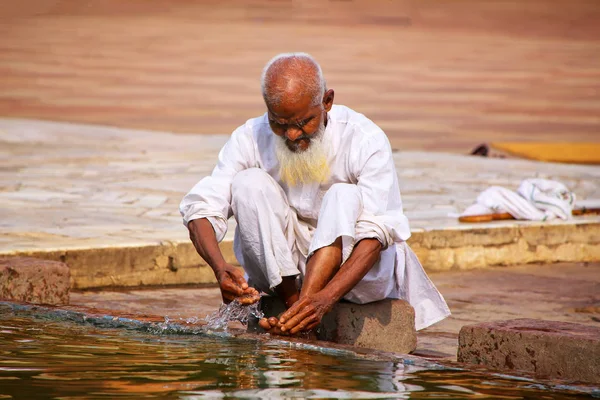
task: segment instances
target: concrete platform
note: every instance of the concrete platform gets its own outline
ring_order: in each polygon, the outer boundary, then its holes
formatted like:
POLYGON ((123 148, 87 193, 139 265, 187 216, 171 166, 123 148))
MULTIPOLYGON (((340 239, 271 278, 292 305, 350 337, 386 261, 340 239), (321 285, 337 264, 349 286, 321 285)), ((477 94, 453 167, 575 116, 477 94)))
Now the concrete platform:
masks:
MULTIPOLYGON (((162 132, 140 131, 86 125, 0 118, 0 256, 28 256, 66 262, 71 270, 72 288, 202 283, 214 282, 212 271, 204 265, 191 244, 178 212, 178 204, 184 194, 201 178, 209 174, 215 164, 218 151, 227 139, 227 135, 178 135, 162 132)), ((394 156, 399 176, 405 211, 411 223, 413 235, 409 242, 428 271, 461 270, 499 265, 538 262, 575 262, 600 260, 600 216, 578 218, 565 222, 528 222, 506 221, 484 224, 460 224, 454 216, 471 204, 479 193, 490 185, 499 185, 515 189, 524 178, 541 177, 560 180, 573 190, 579 199, 600 198, 600 167, 543 163, 512 159, 489 159, 441 153, 413 152, 396 152, 394 156)), ((236 263, 231 246, 234 225, 233 220, 222 247, 228 261, 236 263)))
POLYGON ((562 380, 596 384, 600 383, 600 327, 596 327, 578 324, 534 319, 515 319, 517 320, 500 321, 464 326, 459 335, 458 362, 484 365, 500 370, 531 372, 538 378, 562 380))
POLYGON ((27 0, 25 4, 5 1, 0 14, 0 115, 8 116, 204 134, 229 133, 244 120, 263 112, 259 78, 264 64, 279 51, 305 51, 313 54, 322 65, 329 87, 335 89, 336 100, 368 115, 386 131, 394 147, 401 150, 450 151, 464 154, 483 142, 510 141, 597 141, 600 130, 600 58, 600 12, 595 0, 554 0, 454 1, 432 0, 423 2, 378 0, 320 1, 229 0, 224 2, 176 0, 131 1, 109 0, 65 1, 27 0), (323 32, 327 32, 327 43, 323 43, 323 32))

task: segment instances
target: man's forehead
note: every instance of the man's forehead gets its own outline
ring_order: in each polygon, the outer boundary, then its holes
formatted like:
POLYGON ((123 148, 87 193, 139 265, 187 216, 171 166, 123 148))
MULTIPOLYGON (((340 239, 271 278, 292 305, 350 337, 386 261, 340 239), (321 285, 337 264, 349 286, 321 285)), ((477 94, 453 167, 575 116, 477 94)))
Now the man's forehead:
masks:
POLYGON ((313 116, 318 110, 318 106, 315 106, 309 103, 308 105, 304 104, 299 104, 297 103, 292 105, 283 103, 276 106, 268 106, 267 108, 271 116, 277 119, 284 120, 296 120, 308 118, 313 116))
POLYGON ((276 119, 281 120, 298 120, 307 118, 312 117, 315 113, 314 106, 302 112, 290 113, 278 113, 272 110, 273 109, 268 109, 270 115, 276 119))

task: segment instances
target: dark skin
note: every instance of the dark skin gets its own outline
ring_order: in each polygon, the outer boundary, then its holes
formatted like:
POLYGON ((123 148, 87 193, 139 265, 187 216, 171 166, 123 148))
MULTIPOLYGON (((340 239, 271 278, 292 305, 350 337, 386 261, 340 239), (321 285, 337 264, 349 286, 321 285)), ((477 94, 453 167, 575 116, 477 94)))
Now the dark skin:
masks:
POLYGON ((315 252, 308 262, 303 286, 299 298, 279 319, 273 318, 262 318, 259 325, 271 333, 293 335, 316 328, 325 314, 330 311, 332 307, 362 279, 379 259, 382 246, 377 239, 364 239, 356 244, 352 253, 344 265, 340 267, 342 257, 341 238, 338 238, 332 245, 324 247, 315 252))
MULTIPOLYGON (((293 335, 312 330, 317 327, 324 315, 363 278, 378 260, 382 247, 378 239, 364 239, 357 243, 346 263, 342 267, 342 238, 338 239, 330 245, 317 250, 308 260, 302 289, 299 293, 295 282, 297 276, 283 276, 281 284, 274 288, 276 294, 285 302, 287 309, 279 318, 273 317, 261 319, 258 324, 270 333, 288 335, 293 335)), ((327 124, 327 114, 333 106, 334 92, 331 88, 325 92, 321 103, 314 105, 312 95, 296 96, 300 91, 294 80, 288 80, 277 87, 284 87, 283 101, 276 105, 267 104, 269 123, 274 134, 284 138, 290 151, 303 151, 307 149, 322 123, 327 124)), ((243 304, 251 304, 259 300, 259 293, 253 288, 249 287, 240 270, 225 261, 220 251, 212 225, 207 219, 192 220, 188 225, 191 239, 200 255, 212 268, 219 283, 224 302, 237 301, 243 304)), ((297 73, 304 74, 311 72, 301 70, 297 73)))
POLYGON ((222 294, 223 302, 227 304, 235 300, 243 304, 252 304, 256 302, 260 299, 259 293, 256 289, 249 287, 244 277, 243 271, 226 262, 219 248, 216 236, 212 224, 205 218, 189 221, 188 226, 191 240, 199 254, 209 265, 212 269, 219 284, 222 294))

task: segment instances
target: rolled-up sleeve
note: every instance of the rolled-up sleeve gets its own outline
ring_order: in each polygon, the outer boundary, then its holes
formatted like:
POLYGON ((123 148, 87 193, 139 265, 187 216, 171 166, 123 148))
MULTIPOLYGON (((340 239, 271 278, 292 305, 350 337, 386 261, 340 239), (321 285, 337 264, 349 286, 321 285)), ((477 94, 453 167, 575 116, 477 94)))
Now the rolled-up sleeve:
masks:
POLYGON ((357 179, 357 185, 361 193, 363 204, 363 210, 357 221, 356 232, 356 241, 367 238, 377 238, 385 249, 393 243, 407 240, 410 236, 410 230, 408 220, 403 212, 396 171, 389 142, 383 132, 379 131, 366 136, 362 139, 355 156, 351 163, 354 168, 354 175, 357 179))
POLYGON ((227 231, 227 221, 232 214, 231 207, 231 184, 236 174, 240 171, 255 166, 255 159, 254 144, 251 131, 247 125, 243 125, 234 131, 230 138, 221 150, 218 157, 218 163, 210 175, 200 180, 184 197, 180 204, 180 212, 183 218, 183 222, 186 227, 190 221, 202 218, 207 218, 213 226, 218 241, 223 240, 227 231))

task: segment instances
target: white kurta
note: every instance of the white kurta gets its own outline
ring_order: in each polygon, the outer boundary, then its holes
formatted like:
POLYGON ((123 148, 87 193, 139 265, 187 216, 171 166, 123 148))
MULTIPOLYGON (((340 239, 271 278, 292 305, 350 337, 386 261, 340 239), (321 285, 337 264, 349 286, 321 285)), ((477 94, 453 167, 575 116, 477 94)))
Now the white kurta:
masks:
POLYGON ((384 247, 379 261, 355 288, 345 296, 346 300, 363 303, 389 298, 403 298, 415 308, 416 328, 421 329, 441 320, 451 314, 444 300, 427 276, 417 258, 405 242, 410 236, 409 222, 403 212, 397 176, 388 139, 382 130, 366 117, 344 106, 334 105, 328 116, 328 122, 323 137, 331 173, 327 182, 288 187, 279 178, 279 164, 275 154, 275 141, 280 139, 270 129, 267 115, 249 120, 235 131, 220 153, 218 163, 211 175, 198 182, 181 202, 180 209, 185 225, 193 219, 208 218, 212 224, 219 242, 224 238, 227 228, 227 219, 234 215, 237 207, 239 216, 245 218, 241 233, 239 218, 235 242, 236 256, 254 283, 272 288, 281 281, 281 277, 297 271, 303 273, 307 257, 319 248, 330 245, 340 235, 343 239, 343 262, 348 258, 356 242, 365 238, 377 238, 384 247), (256 211, 246 211, 244 204, 256 195, 255 187, 269 188, 269 194, 264 190, 257 194, 265 196, 265 201, 256 200, 256 211), (237 179, 238 196, 234 196, 233 189, 236 176, 244 179, 237 179), (274 218, 257 217, 257 212, 267 215, 274 214, 274 218), (319 214, 326 203, 331 212, 319 214), (273 233, 273 226, 280 226, 281 232, 273 233), (264 269, 262 275, 252 271, 258 268, 264 269), (266 202, 270 208, 262 207, 266 202))

